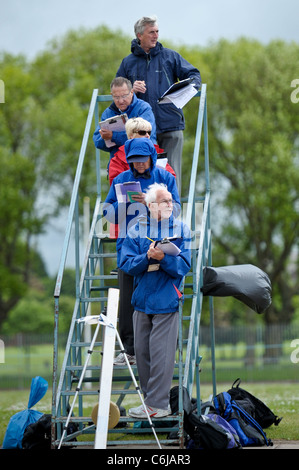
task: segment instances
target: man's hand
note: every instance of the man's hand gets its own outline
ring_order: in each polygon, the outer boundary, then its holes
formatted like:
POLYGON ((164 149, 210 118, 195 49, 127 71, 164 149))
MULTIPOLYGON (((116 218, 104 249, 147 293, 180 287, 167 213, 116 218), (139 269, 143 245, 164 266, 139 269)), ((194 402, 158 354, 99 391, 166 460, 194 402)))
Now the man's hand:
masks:
POLYGON ((160 261, 164 258, 165 254, 164 253, 160 248, 154 247, 154 243, 152 243, 149 248, 148 252, 147 253, 148 259, 153 258, 151 259, 155 259, 159 261, 160 261))
POLYGON ((146 92, 146 85, 144 81, 142 81, 136 80, 133 85, 133 89, 134 93, 139 93, 137 92, 144 93, 146 92))
POLYGON ((104 129, 100 129, 99 132, 101 136, 104 140, 111 140, 112 138, 112 131, 111 131, 104 129))

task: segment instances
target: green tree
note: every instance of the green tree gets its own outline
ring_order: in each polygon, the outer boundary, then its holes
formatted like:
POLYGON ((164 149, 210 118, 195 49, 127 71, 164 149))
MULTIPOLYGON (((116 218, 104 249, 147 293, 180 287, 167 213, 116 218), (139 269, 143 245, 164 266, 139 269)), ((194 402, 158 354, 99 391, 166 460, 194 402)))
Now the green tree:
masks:
MULTIPOLYGON (((108 94, 110 82, 115 75, 115 71, 129 44, 121 32, 111 32, 104 26, 91 31, 82 30, 71 31, 61 40, 54 42, 30 64, 23 56, 14 57, 9 54, 0 54, 0 75, 5 84, 5 104, 1 104, 0 125, 0 162, 1 166, 0 187, 1 194, 0 261, 0 326, 9 312, 26 293, 29 283, 31 264, 34 248, 32 236, 40 233, 49 217, 56 215, 62 206, 69 203, 91 95, 94 88, 99 88, 99 94, 108 94)), ((81 194, 95 196, 94 145, 90 137, 81 189, 81 194)))
POLYGON ((294 314, 293 298, 298 288, 298 271, 299 185, 298 150, 299 120, 298 105, 291 102, 291 81, 299 75, 298 61, 299 45, 294 43, 272 42, 266 46, 254 41, 241 39, 234 43, 222 41, 210 47, 206 57, 210 70, 210 81, 208 88, 209 129, 212 178, 212 189, 214 206, 213 213, 217 219, 214 237, 215 247, 214 262, 234 264, 252 263, 267 272, 271 280, 273 289, 273 303, 264 316, 266 323, 290 322, 294 314))
POLYGON ((0 178, 0 326, 6 317, 10 309, 14 307, 25 294, 28 286, 31 268, 31 263, 34 257, 34 251, 31 246, 32 235, 38 234, 42 230, 43 219, 37 215, 35 206, 37 194, 36 185, 36 169, 33 161, 27 158, 21 150, 28 138, 26 134, 26 128, 28 112, 28 106, 33 89, 28 65, 23 57, 13 57, 5 53, 0 59, 0 73, 5 85, 5 103, 1 105, 0 124, 0 163, 1 167, 0 178))
MULTIPOLYGON (((266 322, 290 321, 294 313, 295 305, 293 301, 298 277, 298 262, 296 248, 298 241, 298 135, 299 128, 298 104, 291 102, 292 81, 299 77, 298 62, 299 45, 276 42, 264 46, 255 41, 241 39, 233 43, 222 41, 202 49, 183 46, 175 48, 201 71, 203 82, 208 84, 208 117, 213 211, 214 264, 251 263, 259 266, 269 274, 273 287, 273 305, 265 314, 266 322)), ((46 221, 69 202, 92 90, 97 87, 100 94, 109 94, 109 86, 122 58, 130 52, 131 37, 101 26, 92 30, 71 31, 59 40, 55 40, 29 64, 23 56, 0 55, 0 77, 5 83, 5 101, 0 110, 0 189, 1 193, 0 258, 1 281, 0 308, 0 324, 25 293, 29 282, 34 250, 32 236, 42 231, 46 221)), ((187 194, 189 177, 188 173, 192 158, 198 99, 191 101, 185 108, 186 123, 183 174, 183 195, 187 194)), ((80 193, 94 198, 95 193, 94 145, 90 135, 80 193)), ((102 171, 108 163, 108 156, 104 154, 102 160, 102 171)), ((108 188, 108 182, 103 178, 103 194, 108 188)), ((100 105, 100 113, 108 104, 100 105)))
POLYGON ((32 163, 18 154, 11 154, 0 147, 0 163, 1 167, 0 178, 0 295, 0 324, 2 323, 10 309, 17 304, 21 297, 25 294, 29 281, 30 268, 34 253, 30 250, 31 235, 41 232, 41 221, 36 217, 34 209, 35 195, 33 189, 35 175, 32 163))

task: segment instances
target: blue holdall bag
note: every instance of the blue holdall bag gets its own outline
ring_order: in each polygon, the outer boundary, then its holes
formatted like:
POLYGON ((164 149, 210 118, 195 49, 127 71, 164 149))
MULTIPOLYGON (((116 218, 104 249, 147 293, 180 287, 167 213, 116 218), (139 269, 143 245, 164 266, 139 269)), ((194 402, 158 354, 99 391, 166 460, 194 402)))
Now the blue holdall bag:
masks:
POLYGON ((268 439, 262 428, 256 420, 245 411, 242 407, 237 405, 228 392, 222 392, 214 397, 213 401, 216 413, 223 417, 236 431, 239 437, 242 447, 251 446, 272 446, 273 444, 270 439, 268 439))

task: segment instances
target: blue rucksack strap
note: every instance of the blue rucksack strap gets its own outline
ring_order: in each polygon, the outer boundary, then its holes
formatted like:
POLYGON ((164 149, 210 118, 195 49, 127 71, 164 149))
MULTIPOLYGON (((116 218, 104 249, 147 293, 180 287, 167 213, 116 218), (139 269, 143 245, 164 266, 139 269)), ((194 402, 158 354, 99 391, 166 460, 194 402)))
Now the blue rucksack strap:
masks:
POLYGON ((239 414, 245 418, 248 422, 250 424, 256 429, 260 432, 267 446, 271 446, 272 445, 272 441, 267 438, 262 428, 257 422, 257 421, 248 414, 245 410, 240 407, 233 401, 231 403, 233 409, 239 412, 239 414))

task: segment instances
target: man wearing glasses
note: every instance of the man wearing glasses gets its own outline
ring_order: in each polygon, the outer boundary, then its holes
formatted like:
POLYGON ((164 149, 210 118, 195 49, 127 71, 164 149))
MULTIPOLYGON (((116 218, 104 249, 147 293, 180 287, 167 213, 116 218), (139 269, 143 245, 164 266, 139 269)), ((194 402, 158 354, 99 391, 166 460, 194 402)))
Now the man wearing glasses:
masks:
MULTIPOLYGON (((132 299, 134 310, 133 317, 136 359, 140 385, 143 393, 148 413, 151 417, 160 418, 170 414, 169 399, 169 391, 172 383, 179 324, 179 300, 182 295, 180 291, 182 279, 190 269, 191 258, 190 231, 184 223, 173 217, 173 197, 164 184, 154 183, 148 187, 144 200, 149 211, 138 220, 136 226, 131 227, 123 244, 120 259, 120 268, 134 277, 135 287, 132 299), (177 250, 174 254, 157 246, 155 242, 169 236, 173 237, 177 250), (157 269, 150 269, 153 265, 157 269)), ((143 405, 136 408, 131 408, 128 413, 131 417, 145 419, 146 415, 143 405)))
MULTIPOLYGON (((155 119, 150 105, 143 100, 137 98, 133 91, 131 82, 127 79, 122 77, 116 77, 111 83, 110 88, 113 102, 103 113, 101 117, 101 122, 116 115, 127 114, 128 118, 132 118, 141 117, 149 122, 151 126, 151 135, 150 137, 154 144, 156 144, 156 128, 155 119)), ((100 129, 100 125, 98 125, 93 136, 94 143, 96 147, 104 151, 110 152, 110 160, 114 155, 116 151, 125 143, 128 137, 127 136, 126 131, 114 132, 108 130, 100 129), (105 142, 110 140, 115 144, 111 147, 107 147, 105 142)))

